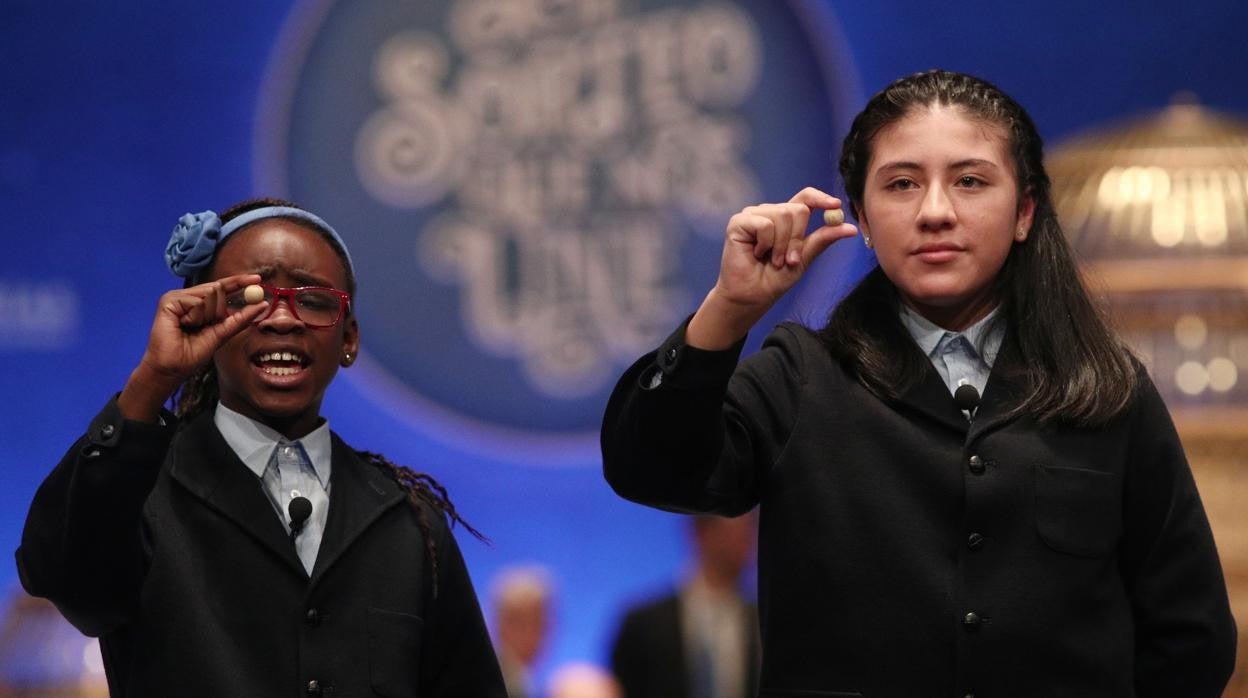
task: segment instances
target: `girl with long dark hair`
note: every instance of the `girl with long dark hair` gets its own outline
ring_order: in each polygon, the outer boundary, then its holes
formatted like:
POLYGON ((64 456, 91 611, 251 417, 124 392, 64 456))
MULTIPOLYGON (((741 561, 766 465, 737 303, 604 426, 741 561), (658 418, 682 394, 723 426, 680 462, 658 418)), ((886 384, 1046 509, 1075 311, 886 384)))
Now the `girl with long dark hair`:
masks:
POLYGON ((747 207, 728 222, 719 279, 691 320, 623 375, 605 413, 602 440, 606 478, 621 496, 664 509, 737 515, 760 505, 759 600, 763 641, 762 696, 1219 696, 1234 664, 1235 631, 1213 538, 1172 422, 1147 374, 1100 317, 1084 288, 1053 211, 1039 134, 1024 109, 995 86, 967 75, 934 70, 898 80, 869 101, 845 139, 839 167, 858 228, 835 220, 806 233, 812 214, 841 209, 842 201, 810 187, 783 203, 747 207), (859 233, 879 261, 817 331, 787 323, 775 329, 757 354, 737 364, 745 335, 832 242, 859 233))

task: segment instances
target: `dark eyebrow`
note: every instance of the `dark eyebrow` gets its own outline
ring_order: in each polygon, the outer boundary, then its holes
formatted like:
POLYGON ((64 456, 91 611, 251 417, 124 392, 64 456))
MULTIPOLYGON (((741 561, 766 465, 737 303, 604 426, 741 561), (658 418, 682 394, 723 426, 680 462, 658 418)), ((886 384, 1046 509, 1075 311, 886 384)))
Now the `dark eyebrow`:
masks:
MULTIPOLYGON (((336 288, 334 284, 326 278, 318 276, 302 269, 286 269, 286 273, 294 279, 301 286, 314 286, 330 288, 336 288)), ((257 269, 253 272, 260 275, 264 281, 268 282, 271 278, 277 274, 278 270, 277 266, 267 265, 257 269)))
MULTIPOLYGON (((948 169, 984 168, 998 169, 997 165, 991 161, 977 158, 969 158, 952 163, 948 169)), ((880 166, 877 171, 881 172, 892 171, 904 171, 921 170, 922 168, 918 163, 907 161, 896 161, 880 166)))
POLYGON ((956 162, 951 165, 951 169, 982 168, 996 169, 999 167, 991 161, 975 158, 971 158, 956 162))
POLYGON ((878 172, 911 170, 920 170, 921 168, 919 164, 907 161, 894 161, 881 166, 877 169, 878 172))

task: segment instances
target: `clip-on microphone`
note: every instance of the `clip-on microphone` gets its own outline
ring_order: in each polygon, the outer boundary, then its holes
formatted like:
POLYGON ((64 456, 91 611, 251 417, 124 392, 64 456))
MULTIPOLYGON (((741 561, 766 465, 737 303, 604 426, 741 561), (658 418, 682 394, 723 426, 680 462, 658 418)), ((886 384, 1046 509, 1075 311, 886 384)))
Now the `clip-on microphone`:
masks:
POLYGON ((290 538, 293 542, 302 529, 312 513, 313 508, 310 500, 305 497, 300 496, 292 499, 288 505, 288 512, 290 519, 290 538))

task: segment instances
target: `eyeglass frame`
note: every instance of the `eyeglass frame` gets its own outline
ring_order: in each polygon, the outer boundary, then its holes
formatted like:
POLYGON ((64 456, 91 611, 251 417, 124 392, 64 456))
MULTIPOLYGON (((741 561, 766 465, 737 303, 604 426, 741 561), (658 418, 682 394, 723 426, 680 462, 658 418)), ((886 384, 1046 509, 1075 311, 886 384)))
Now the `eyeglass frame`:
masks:
MULTIPOLYGON (((290 287, 279 287, 266 284, 256 284, 266 291, 266 298, 270 305, 267 311, 253 320, 251 324, 257 324, 270 317, 275 310, 280 300, 285 298, 287 306, 294 317, 308 327, 315 329, 329 329, 338 325, 350 311, 351 303, 351 295, 347 292, 332 288, 316 286, 290 287), (298 304, 295 300, 295 294, 307 291, 327 292, 337 297, 340 303, 338 313, 334 322, 329 324, 316 324, 309 322, 300 316, 297 308, 298 304), (267 296, 272 295, 271 301, 267 296)), ((243 291, 240 290, 226 299, 243 298, 243 291)), ((239 310, 248 305, 244 304, 239 310)))

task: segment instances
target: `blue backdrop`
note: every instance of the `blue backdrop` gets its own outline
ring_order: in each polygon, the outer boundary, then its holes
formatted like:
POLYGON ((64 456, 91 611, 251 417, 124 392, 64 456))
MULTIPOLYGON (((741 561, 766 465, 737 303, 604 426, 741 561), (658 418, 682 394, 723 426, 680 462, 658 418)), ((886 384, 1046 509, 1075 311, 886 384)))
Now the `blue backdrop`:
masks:
MULTIPOLYGON (((160 251, 174 219, 184 211, 218 207, 261 193, 255 177, 256 119, 265 96, 264 72, 293 4, 285 0, 218 0, 212 3, 131 0, 122 3, 3 0, 0 9, 0 364, 0 550, 15 550, 27 504, 39 482, 108 396, 119 389, 141 354, 156 299, 173 281, 161 266, 160 251)), ((1247 43, 1248 3, 1225 1, 1117 3, 935 3, 928 0, 818 1, 827 11, 816 31, 849 56, 840 63, 851 111, 896 76, 936 66, 975 73, 994 81, 1027 106, 1049 143, 1093 125, 1162 107, 1179 91, 1190 91, 1211 108, 1248 116, 1247 43)), ((622 502, 602 483, 592 443, 544 459, 482 450, 452 434, 430 434, 346 372, 331 390, 325 410, 337 430, 353 442, 438 475, 463 513, 493 540, 491 546, 461 540, 480 591, 503 565, 538 561, 554 569, 561 591, 548 666, 574 659, 602 661, 621 603, 661 589, 679 576, 686 545, 678 518, 622 502)), ((826 123, 811 123, 787 133, 792 148, 839 141, 826 123)), ((811 184, 832 186, 835 152, 818 153, 828 170, 811 184)), ((836 280, 827 274, 804 297, 825 297, 836 280)), ((16 573, 11 564, 0 566, 0 590, 13 588, 16 573)), ((791 184, 777 174, 763 190, 791 184)), ((795 103, 808 91, 790 87, 795 103)))

